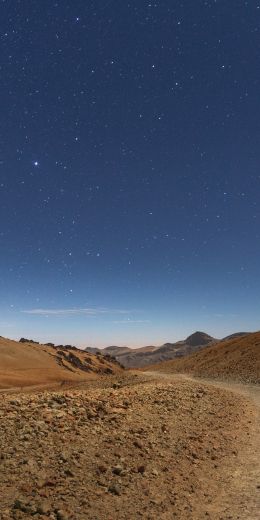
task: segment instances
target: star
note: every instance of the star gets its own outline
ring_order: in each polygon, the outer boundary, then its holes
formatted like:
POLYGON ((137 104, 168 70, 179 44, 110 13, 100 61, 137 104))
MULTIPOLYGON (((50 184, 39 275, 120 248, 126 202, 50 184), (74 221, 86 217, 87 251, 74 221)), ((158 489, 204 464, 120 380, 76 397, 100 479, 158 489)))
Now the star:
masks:
MULTIPOLYGON (((0 154, 0 183, 1 207, 4 217, 0 221, 0 283, 6 307, 13 301, 17 309, 27 287, 32 287, 32 302, 39 293, 44 306, 60 306, 65 293, 77 307, 84 298, 117 307, 123 302, 151 312, 153 300, 170 336, 174 330, 175 305, 180 293, 179 312, 189 320, 193 312, 196 317, 201 302, 209 303, 211 292, 215 304, 234 306, 241 300, 248 316, 256 316, 254 327, 258 329, 257 299, 260 289, 259 263, 260 249, 260 215, 258 202, 260 190, 259 154, 257 136, 257 110, 260 75, 258 50, 259 30, 255 14, 260 14, 260 0, 255 1, 254 13, 249 0, 237 2, 235 13, 229 1, 203 0, 198 11, 183 1, 120 2, 120 8, 111 0, 100 2, 80 0, 76 2, 47 1, 45 10, 38 1, 30 13, 22 1, 14 2, 0 1, 3 12, 2 43, 5 59, 0 66, 4 75, 1 114, 4 125, 0 154), (246 282, 256 286, 251 299, 243 297, 246 282), (229 264, 238 278, 226 283, 225 275, 229 264), (16 273, 20 276, 18 285, 15 279, 16 273)), ((76 328, 70 333, 84 335, 76 328)))

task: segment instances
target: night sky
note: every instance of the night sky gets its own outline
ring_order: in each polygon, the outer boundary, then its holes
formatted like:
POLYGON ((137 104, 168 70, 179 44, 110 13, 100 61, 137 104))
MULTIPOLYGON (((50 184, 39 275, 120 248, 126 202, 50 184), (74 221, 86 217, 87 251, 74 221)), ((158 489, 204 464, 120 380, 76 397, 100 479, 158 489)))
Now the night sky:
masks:
POLYGON ((260 2, 252 0, 159 0, 155 1, 133 0, 2 0, 0 23, 1 50, 0 181, 0 334, 11 338, 30 337, 43 341, 68 342, 78 345, 132 345, 157 344, 183 338, 198 328, 218 337, 239 330, 258 330, 260 324, 260 2))

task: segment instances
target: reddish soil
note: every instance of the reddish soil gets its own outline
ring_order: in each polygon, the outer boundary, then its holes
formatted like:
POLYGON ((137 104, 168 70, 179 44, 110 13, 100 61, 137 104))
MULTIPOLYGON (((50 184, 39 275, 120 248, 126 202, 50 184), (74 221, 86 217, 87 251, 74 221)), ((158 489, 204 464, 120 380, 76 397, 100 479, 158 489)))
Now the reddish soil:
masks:
POLYGON ((0 389, 4 389, 16 387, 20 390, 26 387, 37 386, 47 386, 81 382, 86 380, 98 378, 109 373, 119 373, 122 371, 113 359, 107 359, 102 356, 93 355, 77 349, 61 348, 56 349, 49 346, 32 343, 21 343, 0 337, 0 389))
POLYGON ((20 394, 0 394, 0 520, 22 520, 26 519, 45 520, 135 520, 141 518, 149 520, 200 520, 204 518, 211 520, 259 520, 260 469, 257 455, 259 451, 259 415, 258 400, 253 401, 249 386, 244 394, 244 387, 219 387, 219 383, 197 381, 184 376, 157 374, 127 374, 116 378, 108 378, 90 383, 85 387, 60 391, 20 394))
POLYGON ((196 376, 210 378, 233 380, 249 383, 260 384, 260 332, 259 332, 221 342, 213 346, 206 347, 188 356, 147 367, 148 371, 156 371, 166 373, 188 373, 196 376))

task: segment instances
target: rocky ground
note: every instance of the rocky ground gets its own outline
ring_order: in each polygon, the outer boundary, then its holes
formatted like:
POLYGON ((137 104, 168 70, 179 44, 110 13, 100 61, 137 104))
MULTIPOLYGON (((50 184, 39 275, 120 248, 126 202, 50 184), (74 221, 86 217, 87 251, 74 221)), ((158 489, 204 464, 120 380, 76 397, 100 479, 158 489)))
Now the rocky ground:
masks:
POLYGON ((240 478, 241 472, 246 473, 250 454, 254 448, 257 411, 250 399, 206 383, 173 376, 164 379, 149 375, 128 374, 115 378, 107 378, 95 383, 75 388, 24 394, 0 394, 0 520, 23 520, 32 518, 36 520, 92 520, 185 519, 196 520, 259 519, 256 498, 260 493, 260 482, 256 477, 247 485, 240 478))

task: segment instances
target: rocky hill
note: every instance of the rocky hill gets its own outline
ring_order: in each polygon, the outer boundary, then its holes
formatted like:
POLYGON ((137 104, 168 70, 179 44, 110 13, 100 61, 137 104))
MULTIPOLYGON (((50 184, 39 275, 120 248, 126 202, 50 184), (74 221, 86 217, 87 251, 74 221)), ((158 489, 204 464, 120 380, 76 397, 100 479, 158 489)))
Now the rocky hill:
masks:
POLYGON ((18 342, 6 339, 0 337, 0 388, 17 387, 21 387, 35 385, 44 385, 68 382, 78 382, 97 377, 99 375, 118 373, 122 370, 117 361, 109 356, 103 356, 87 353, 69 345, 55 347, 50 344, 46 345, 40 345, 33 341, 29 342, 23 338, 18 342))
POLYGON ((207 346, 204 348, 183 358, 160 363, 149 368, 149 370, 170 373, 178 372, 191 374, 200 377, 237 380, 244 382, 260 384, 260 332, 243 335, 232 335, 230 339, 225 339, 214 345, 207 346))
POLYGON ((203 332, 197 331, 186 338, 185 343, 190 346, 195 346, 193 347, 207 345, 211 343, 216 341, 216 339, 209 335, 203 332))

